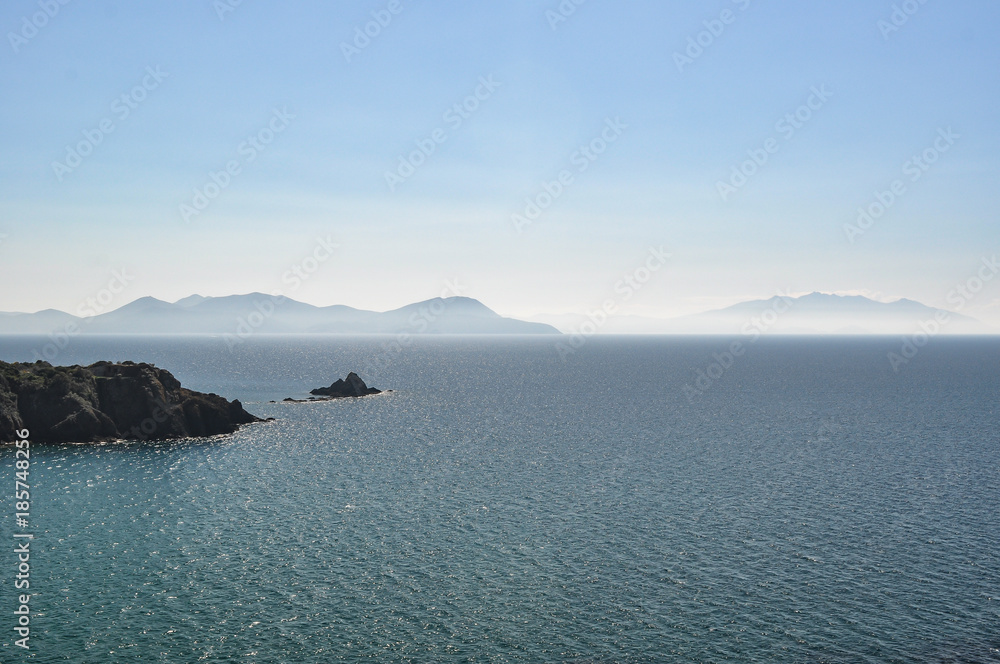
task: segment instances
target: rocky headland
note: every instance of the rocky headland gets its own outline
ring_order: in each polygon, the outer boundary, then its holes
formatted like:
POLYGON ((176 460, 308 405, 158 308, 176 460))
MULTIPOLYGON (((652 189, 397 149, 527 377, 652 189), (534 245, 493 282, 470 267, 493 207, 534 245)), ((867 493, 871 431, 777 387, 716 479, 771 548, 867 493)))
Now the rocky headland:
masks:
POLYGON ((0 363, 0 442, 15 441, 18 429, 29 429, 31 440, 41 442, 76 443, 124 439, 153 440, 208 436, 234 432, 240 424, 264 421, 246 411, 238 400, 229 401, 219 395, 202 393, 184 388, 170 372, 146 363, 120 362, 99 362, 91 365, 60 367, 39 360, 34 363, 0 363))

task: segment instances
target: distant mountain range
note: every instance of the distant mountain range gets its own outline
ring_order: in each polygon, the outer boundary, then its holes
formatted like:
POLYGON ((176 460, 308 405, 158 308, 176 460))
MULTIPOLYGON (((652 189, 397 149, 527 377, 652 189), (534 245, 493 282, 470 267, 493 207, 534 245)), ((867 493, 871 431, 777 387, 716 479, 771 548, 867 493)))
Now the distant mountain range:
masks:
POLYGON ((31 313, 0 313, 0 334, 49 334, 55 332, 115 334, 229 334, 243 336, 250 333, 431 334, 553 334, 592 330, 604 334, 911 334, 920 330, 920 324, 938 320, 940 334, 995 334, 999 331, 971 317, 938 309, 907 299, 886 303, 859 296, 842 296, 815 292, 801 297, 776 297, 739 303, 722 309, 673 319, 613 316, 597 325, 580 327, 589 319, 581 315, 542 315, 526 321, 502 317, 477 300, 466 297, 435 298, 382 313, 340 305, 319 307, 286 298, 257 293, 219 297, 189 296, 171 304, 148 296, 98 316, 80 317, 52 309, 31 313))
MULTIPOLYGON (((937 331, 942 334, 996 334, 1000 331, 974 318, 935 308, 907 299, 884 303, 862 296, 844 296, 815 292, 801 297, 781 297, 743 302, 722 309, 671 319, 661 319, 632 316, 612 317, 598 328, 601 333, 684 334, 910 334, 920 331, 920 324, 930 325, 930 321, 944 320, 937 331)), ((548 323, 567 333, 578 331, 588 317, 580 315, 539 315, 531 318, 535 321, 548 323)))
POLYGON ((170 303, 151 297, 143 297, 112 311, 94 316, 80 317, 52 309, 31 313, 0 313, 0 334, 49 334, 55 332, 102 334, 229 334, 242 336, 254 332, 273 333, 412 334, 559 334, 558 330, 550 325, 502 317, 475 299, 464 297, 437 298, 412 304, 387 312, 366 311, 342 305, 318 307, 283 297, 276 297, 260 293, 219 297, 206 297, 195 295, 170 303))

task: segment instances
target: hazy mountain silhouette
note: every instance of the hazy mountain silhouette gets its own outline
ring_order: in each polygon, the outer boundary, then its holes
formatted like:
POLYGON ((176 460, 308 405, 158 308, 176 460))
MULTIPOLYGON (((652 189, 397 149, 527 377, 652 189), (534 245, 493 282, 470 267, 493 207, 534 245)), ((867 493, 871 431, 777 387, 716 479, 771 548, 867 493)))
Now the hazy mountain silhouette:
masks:
POLYGON ((502 317, 475 299, 464 297, 436 298, 385 312, 366 311, 342 305, 318 307, 283 297, 275 297, 260 293, 207 298, 196 294, 171 303, 151 297, 143 297, 110 312, 83 318, 51 309, 34 313, 0 313, 0 333, 45 334, 75 326, 80 333, 119 334, 244 334, 249 331, 267 333, 422 334, 551 334, 559 331, 548 325, 502 317))
POLYGON ((953 312, 934 308, 909 299, 901 299, 891 302, 879 302, 860 295, 847 296, 815 292, 799 297, 778 297, 746 302, 678 320, 696 327, 717 327, 723 331, 740 331, 758 329, 762 332, 778 333, 849 334, 902 334, 913 333, 920 329, 920 324, 937 321, 940 326, 939 332, 951 334, 986 333, 995 332, 990 327, 976 319, 953 312))
MULTIPOLYGON (((739 303, 725 308, 672 319, 660 319, 628 315, 611 317, 600 325, 599 332, 607 334, 633 333, 650 334, 756 334, 768 333, 789 334, 912 334, 920 330, 922 323, 929 327, 939 317, 946 317, 946 323, 939 323, 938 334, 997 334, 997 330, 976 319, 953 312, 937 309, 909 299, 902 299, 892 302, 879 302, 863 296, 844 296, 815 292, 801 297, 776 297, 739 303)), ((532 316, 535 321, 550 323, 567 333, 580 329, 587 317, 580 315, 567 315, 532 316)))
MULTIPOLYGON (((90 317, 79 317, 52 309, 31 313, 0 313, 0 334, 47 334, 75 327, 81 333, 163 334, 182 333, 216 334, 277 333, 408 334, 548 334, 575 331, 588 318, 574 315, 538 316, 531 322, 502 317, 475 299, 464 297, 436 298, 380 313, 341 305, 322 307, 259 293, 218 297, 189 296, 172 303, 145 296, 110 312, 90 317)), ((934 320, 946 320, 937 331, 944 334, 994 334, 998 331, 973 318, 906 299, 885 303, 862 296, 843 296, 815 292, 801 297, 779 297, 743 302, 725 308, 673 319, 658 319, 633 316, 612 316, 598 328, 599 333, 734 334, 772 333, 785 334, 913 334, 934 320)))

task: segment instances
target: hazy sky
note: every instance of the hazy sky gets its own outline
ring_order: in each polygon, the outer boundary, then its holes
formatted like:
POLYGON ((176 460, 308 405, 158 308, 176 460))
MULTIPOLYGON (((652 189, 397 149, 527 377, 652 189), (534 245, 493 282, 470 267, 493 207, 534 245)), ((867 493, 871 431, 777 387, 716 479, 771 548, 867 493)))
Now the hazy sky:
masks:
MULTIPOLYGON (((146 294, 172 301, 193 293, 212 295, 278 290, 300 301, 384 310, 456 289, 506 315, 581 312, 615 298, 624 313, 666 317, 790 291, 856 292, 884 299, 907 297, 946 307, 946 294, 1000 250, 997 231, 1000 130, 1000 4, 989 0, 661 1, 345 2, 8 0, 0 6, 0 155, 0 311, 76 310, 81 302, 114 284, 113 308, 146 294), (647 281, 638 288, 621 288, 625 276, 647 281), (663 267, 650 251, 670 253, 663 267), (859 207, 873 214, 858 225, 859 207)), ((963 312, 1000 323, 999 279, 986 284, 963 312)))

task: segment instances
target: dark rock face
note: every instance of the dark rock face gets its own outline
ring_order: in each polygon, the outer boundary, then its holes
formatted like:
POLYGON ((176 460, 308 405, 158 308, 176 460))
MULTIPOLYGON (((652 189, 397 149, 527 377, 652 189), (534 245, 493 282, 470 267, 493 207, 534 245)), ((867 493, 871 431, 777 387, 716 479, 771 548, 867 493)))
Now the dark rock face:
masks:
POLYGON ((380 393, 382 391, 367 386, 361 378, 354 372, 350 372, 346 379, 339 379, 328 387, 324 388, 311 389, 310 394, 332 398, 351 397, 357 397, 380 393))
POLYGON ((167 371, 148 364, 99 362, 89 366, 54 367, 48 363, 39 361, 33 364, 0 362, 0 441, 14 441, 16 429, 28 428, 32 439, 41 442, 89 442, 122 439, 155 440, 232 433, 241 424, 263 421, 244 410, 238 400, 229 401, 219 395, 201 393, 186 389, 167 371))

